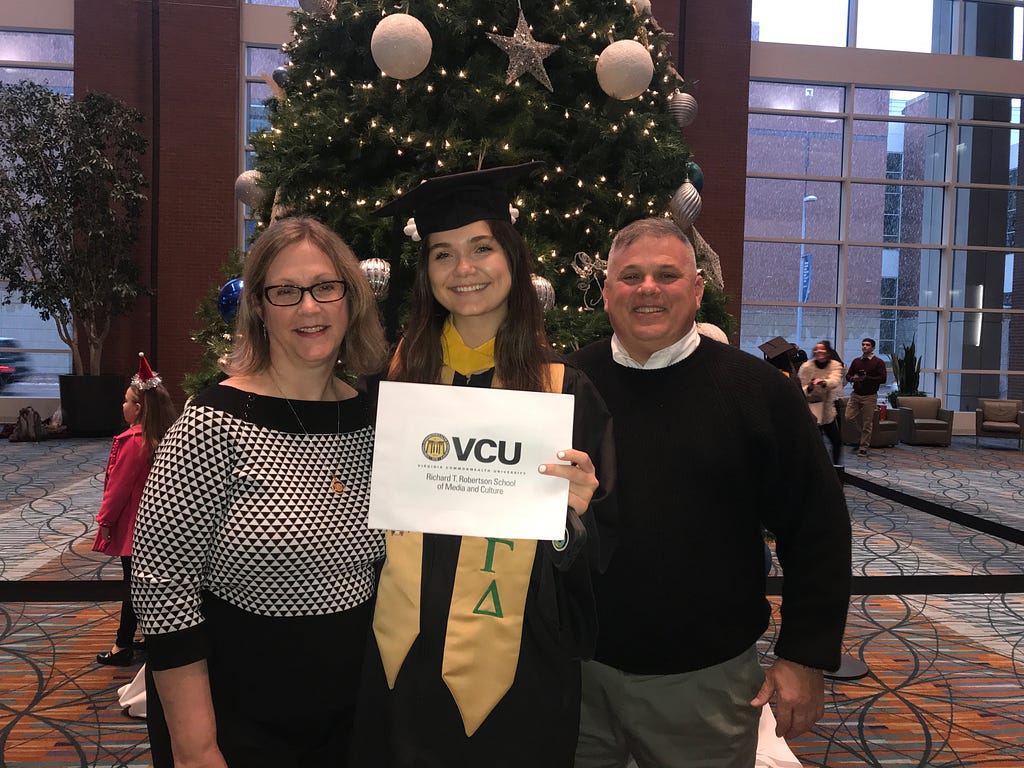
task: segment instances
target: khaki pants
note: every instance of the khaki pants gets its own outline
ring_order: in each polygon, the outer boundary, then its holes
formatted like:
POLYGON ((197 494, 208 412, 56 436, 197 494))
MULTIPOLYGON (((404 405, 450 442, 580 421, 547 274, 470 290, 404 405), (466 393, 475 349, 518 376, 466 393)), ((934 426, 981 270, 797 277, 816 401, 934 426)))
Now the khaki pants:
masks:
POLYGON ((877 394, 861 395, 854 393, 848 398, 844 417, 859 428, 859 450, 867 451, 870 445, 873 428, 874 413, 877 405, 877 394))
POLYGON ((761 709, 749 705, 765 679, 754 647, 734 658, 712 667, 675 675, 633 675, 593 661, 582 663, 583 690, 579 739, 574 768, 626 768, 631 755, 639 768, 752 768, 755 762, 761 709))

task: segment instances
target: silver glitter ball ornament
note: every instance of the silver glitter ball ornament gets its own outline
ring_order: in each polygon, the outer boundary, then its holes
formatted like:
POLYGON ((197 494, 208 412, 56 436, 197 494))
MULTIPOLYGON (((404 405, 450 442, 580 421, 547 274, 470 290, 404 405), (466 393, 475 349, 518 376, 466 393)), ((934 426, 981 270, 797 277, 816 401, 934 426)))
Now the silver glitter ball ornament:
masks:
POLYGON ((359 262, 359 266, 367 280, 374 295, 377 300, 381 300, 386 299, 390 283, 390 274, 391 268, 388 262, 379 258, 371 258, 359 262))
POLYGON ((321 19, 325 19, 331 15, 335 10, 337 6, 337 0, 299 0, 299 6, 304 11, 315 18, 321 19))
POLYGON ((555 302, 555 292, 551 283, 545 277, 535 274, 531 274, 531 281, 544 312, 551 310, 554 306, 555 302))
POLYGON ((259 208, 267 203, 271 195, 271 190, 261 185, 261 173, 256 170, 247 170, 238 176, 234 185, 234 192, 236 199, 246 204, 251 208, 259 208))
POLYGON ((679 128, 685 128, 692 124, 695 120, 697 115, 698 107, 696 99, 691 95, 681 91, 677 90, 668 98, 668 110, 679 128))
POLYGON ((669 209, 672 217, 679 228, 684 230, 691 226, 699 215, 702 207, 702 201, 699 193, 690 181, 686 181, 675 192, 669 204, 669 209))

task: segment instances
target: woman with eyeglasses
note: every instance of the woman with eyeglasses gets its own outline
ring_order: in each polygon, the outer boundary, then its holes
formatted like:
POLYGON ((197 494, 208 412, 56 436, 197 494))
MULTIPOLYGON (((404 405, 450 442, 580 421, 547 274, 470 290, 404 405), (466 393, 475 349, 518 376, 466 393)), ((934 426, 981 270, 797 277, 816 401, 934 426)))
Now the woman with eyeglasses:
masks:
POLYGON ((370 375, 384 366, 386 347, 373 295, 351 251, 339 237, 314 219, 300 217, 278 220, 261 235, 247 257, 233 348, 221 366, 230 377, 197 396, 165 437, 142 498, 136 528, 132 594, 149 651, 148 721, 155 766, 324 766, 345 764, 374 588, 374 562, 383 557, 383 535, 366 527, 373 432, 364 397, 338 377, 339 370, 370 375))

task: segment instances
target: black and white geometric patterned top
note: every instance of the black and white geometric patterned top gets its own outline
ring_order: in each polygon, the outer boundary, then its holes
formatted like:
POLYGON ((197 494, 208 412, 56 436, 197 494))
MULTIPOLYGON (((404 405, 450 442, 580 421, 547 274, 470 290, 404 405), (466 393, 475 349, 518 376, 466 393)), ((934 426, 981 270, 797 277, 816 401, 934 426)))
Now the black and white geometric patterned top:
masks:
MULTIPOLYGON (((141 631, 149 638, 199 627, 204 621, 202 596, 205 591, 246 612, 267 617, 292 617, 334 614, 363 603, 373 595, 373 562, 384 557, 383 535, 366 527, 374 435, 363 396, 339 402, 290 401, 263 396, 216 384, 195 398, 160 443, 141 503, 136 526, 132 570, 132 596, 141 631)), ((182 638, 200 659, 204 643, 182 638)))

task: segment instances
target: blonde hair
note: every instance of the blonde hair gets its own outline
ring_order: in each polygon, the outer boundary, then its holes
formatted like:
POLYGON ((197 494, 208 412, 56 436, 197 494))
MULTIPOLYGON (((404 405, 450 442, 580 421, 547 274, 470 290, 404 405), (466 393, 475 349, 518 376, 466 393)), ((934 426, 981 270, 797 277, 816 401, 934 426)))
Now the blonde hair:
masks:
POLYGON ((244 285, 237 315, 232 349, 220 368, 229 375, 250 375, 262 372, 270 366, 270 346, 262 317, 264 288, 271 264, 287 246, 307 241, 326 255, 347 287, 345 297, 349 310, 348 326, 338 352, 338 360, 346 371, 359 375, 373 374, 381 370, 387 358, 387 348, 375 298, 353 252, 338 235, 316 219, 306 216, 279 219, 262 233, 246 257, 242 278, 244 285))

